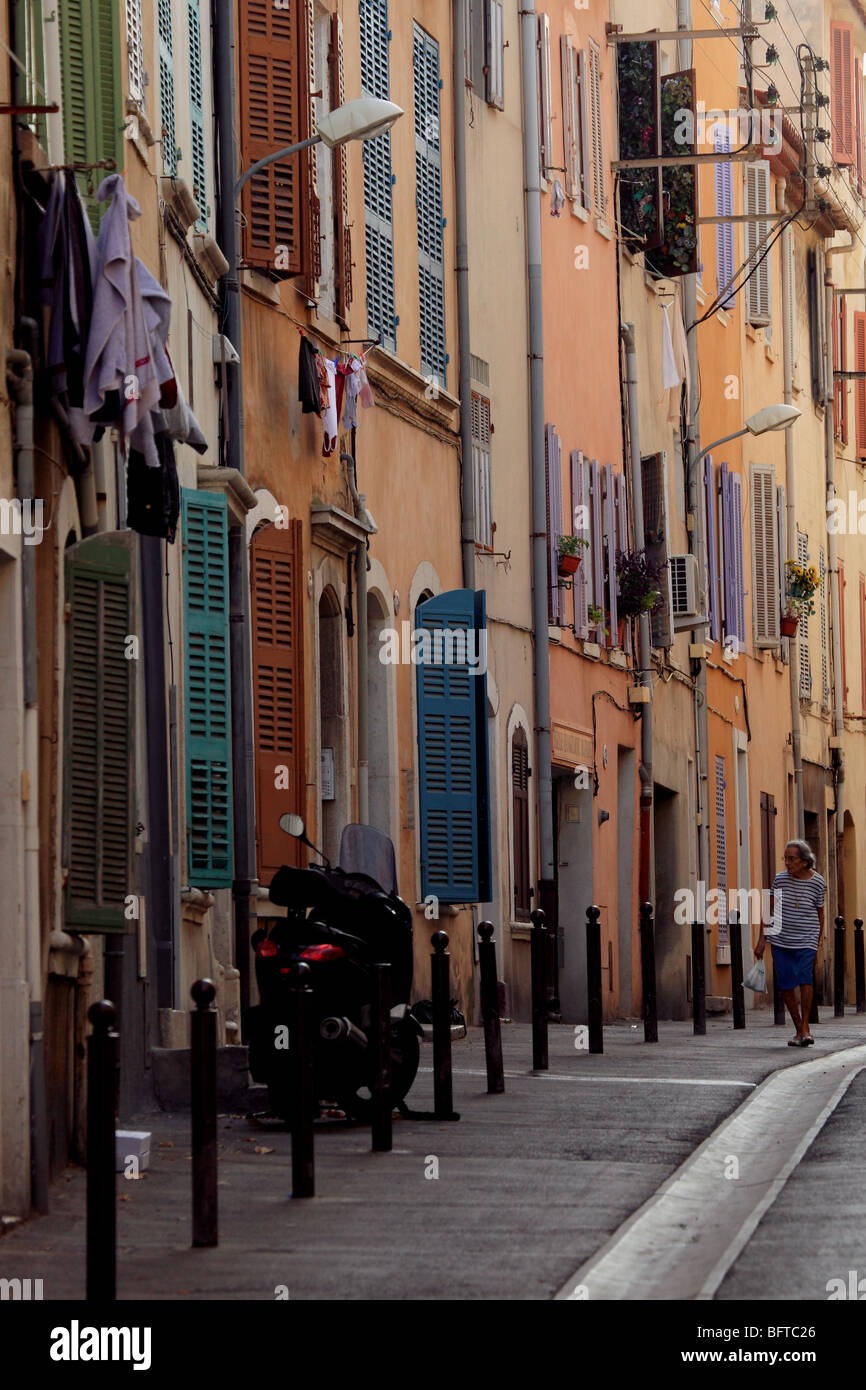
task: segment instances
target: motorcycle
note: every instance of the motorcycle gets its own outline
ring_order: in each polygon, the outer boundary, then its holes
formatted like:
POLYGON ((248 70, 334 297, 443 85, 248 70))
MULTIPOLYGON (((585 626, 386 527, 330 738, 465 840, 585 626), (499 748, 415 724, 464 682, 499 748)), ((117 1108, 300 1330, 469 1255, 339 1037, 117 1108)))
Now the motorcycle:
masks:
POLYGON ((308 964, 314 1001, 314 1091, 319 1108, 334 1105, 356 1120, 369 1120, 372 1112, 373 1020, 373 964, 386 961, 391 964, 391 1100, 400 1105, 414 1082, 420 1059, 419 1039, 424 1032, 409 1010, 413 967, 412 915, 397 893, 395 852, 391 839, 370 826, 353 824, 344 829, 336 868, 307 838, 302 818, 288 813, 280 818, 280 827, 316 853, 324 863, 301 868, 284 865, 273 878, 269 892, 270 902, 287 908, 287 915, 254 932, 255 970, 261 1003, 250 1011, 249 1065, 254 1081, 267 1083, 271 1110, 288 1121, 291 1117, 290 985, 299 961, 308 964))

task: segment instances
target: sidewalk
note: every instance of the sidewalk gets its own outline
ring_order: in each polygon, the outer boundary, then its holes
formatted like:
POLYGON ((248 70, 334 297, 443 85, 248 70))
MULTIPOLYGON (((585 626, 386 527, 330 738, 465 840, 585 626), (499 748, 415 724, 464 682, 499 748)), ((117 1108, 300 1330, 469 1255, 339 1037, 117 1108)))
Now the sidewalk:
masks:
MULTIPOLYGON (((220 1246, 212 1250, 190 1250, 189 1116, 124 1116, 124 1127, 152 1129, 151 1171, 137 1182, 118 1177, 118 1291, 120 1299, 273 1299, 279 1285, 294 1299, 547 1299, 571 1276, 770 1072, 866 1042, 866 1014, 837 1020, 824 1008, 814 1049, 788 1049, 789 1026, 773 1027, 771 1011, 748 1012, 746 1031, 734 1033, 729 1019, 708 1021, 706 1037, 694 1039, 690 1023, 661 1023, 659 1044, 644 1045, 642 1025, 632 1021, 606 1026, 604 1056, 575 1051, 572 1027, 550 1025, 550 1072, 532 1076, 529 1025, 503 1025, 506 1094, 487 1096, 482 1033, 475 1029, 453 1048, 456 1124, 395 1119, 393 1153, 372 1155, 369 1129, 326 1121, 316 1126, 316 1199, 290 1201, 290 1138, 286 1132, 252 1128, 246 1117, 220 1116, 220 1246)), ((84 1297, 84 1171, 71 1167, 52 1189, 52 1212, 13 1229, 0 1243, 0 1275, 43 1279, 46 1299, 84 1297)), ((414 1109, 432 1109, 431 1048, 423 1047, 421 1072, 409 1100, 414 1109)))

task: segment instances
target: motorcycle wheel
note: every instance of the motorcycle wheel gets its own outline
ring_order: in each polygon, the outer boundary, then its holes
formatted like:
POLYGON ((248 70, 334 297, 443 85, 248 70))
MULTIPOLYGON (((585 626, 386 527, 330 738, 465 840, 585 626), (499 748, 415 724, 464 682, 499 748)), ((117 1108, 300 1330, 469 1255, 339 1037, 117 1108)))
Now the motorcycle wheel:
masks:
MULTIPOLYGON (((418 1035, 410 1025, 397 1024, 392 1027, 392 1046, 391 1069, 392 1076, 391 1099, 393 1106, 404 1099, 414 1082, 420 1062, 420 1048, 418 1035)), ((354 1091, 342 1092, 338 1100, 340 1108, 357 1120, 368 1122, 372 1119, 373 1103, 368 1086, 360 1086, 354 1091)))

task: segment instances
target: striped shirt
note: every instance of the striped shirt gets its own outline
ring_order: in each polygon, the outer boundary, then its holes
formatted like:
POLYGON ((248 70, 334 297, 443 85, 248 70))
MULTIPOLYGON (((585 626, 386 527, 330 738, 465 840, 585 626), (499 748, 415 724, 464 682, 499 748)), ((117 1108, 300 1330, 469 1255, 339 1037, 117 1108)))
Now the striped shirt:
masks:
POLYGON ((827 885, 822 876, 815 871, 809 879, 795 879, 785 870, 776 875, 771 889, 774 899, 773 926, 764 933, 773 946, 795 950, 806 949, 817 950, 820 932, 818 909, 823 906, 827 885), (773 929, 781 927, 778 933, 773 929))

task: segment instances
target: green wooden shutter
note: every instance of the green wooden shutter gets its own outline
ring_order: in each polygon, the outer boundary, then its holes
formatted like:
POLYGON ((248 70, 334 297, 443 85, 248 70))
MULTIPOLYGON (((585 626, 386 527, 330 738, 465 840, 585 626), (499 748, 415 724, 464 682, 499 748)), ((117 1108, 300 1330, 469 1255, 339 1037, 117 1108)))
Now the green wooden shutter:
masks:
POLYGON ((188 0, 189 70, 191 125, 191 148, 193 193, 201 213, 196 225, 199 230, 206 231, 208 224, 206 161, 204 126, 203 80, 199 0, 188 0))
POLYGON ((75 931, 125 930, 124 899, 132 891, 130 862, 134 768, 133 660, 126 658, 126 639, 133 627, 131 579, 135 537, 128 533, 103 533, 80 542, 67 551, 65 567, 67 609, 64 748, 65 865, 68 870, 65 893, 66 926, 75 931))
POLYGON ((185 648, 185 701, 188 877, 190 886, 212 889, 231 885, 233 868, 232 839, 231 735, 228 584, 227 502, 224 496, 190 489, 181 489, 183 553, 185 648))
MULTIPOLYGON (((123 166, 123 115, 120 58, 119 7, 111 0, 59 0, 61 65, 65 156, 67 163, 92 164, 112 158, 119 173, 123 166)), ((90 173, 84 169, 76 175, 95 231, 106 206, 87 193, 88 181, 95 190, 107 171, 95 170, 90 173)))
MULTIPOLYGON (((486 654, 485 592, 462 589, 442 594, 417 606, 416 628, 439 635, 442 648, 438 662, 434 648, 417 666, 417 695, 419 768, 420 853, 423 896, 434 895, 443 903, 485 902, 490 898, 490 848, 486 668, 473 675, 466 661, 449 660, 449 635, 474 633, 478 641, 474 652, 486 654)), ((455 642, 450 649, 452 658, 460 654, 455 642)))
POLYGON ((158 45, 160 116, 162 135, 163 170, 166 175, 177 175, 178 154, 175 124, 174 77, 172 18, 171 0, 158 0, 158 45))

